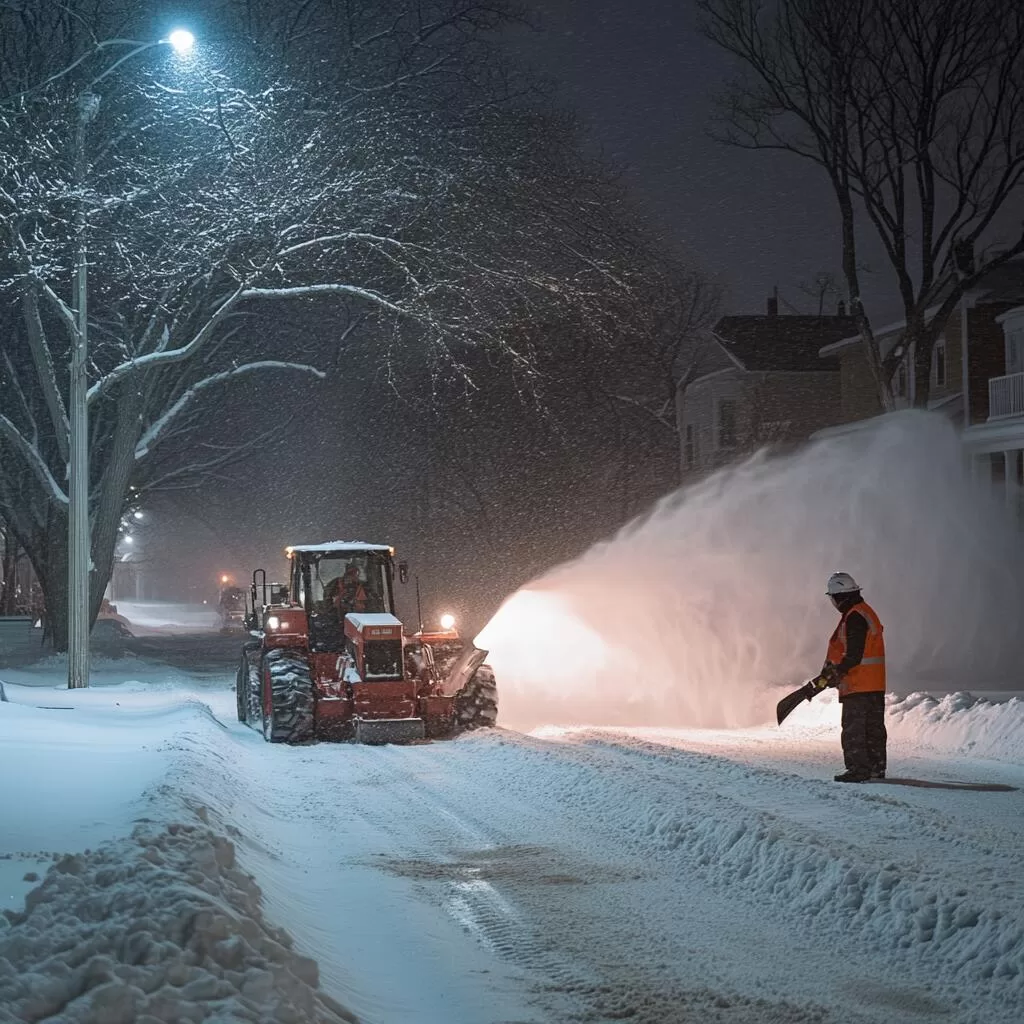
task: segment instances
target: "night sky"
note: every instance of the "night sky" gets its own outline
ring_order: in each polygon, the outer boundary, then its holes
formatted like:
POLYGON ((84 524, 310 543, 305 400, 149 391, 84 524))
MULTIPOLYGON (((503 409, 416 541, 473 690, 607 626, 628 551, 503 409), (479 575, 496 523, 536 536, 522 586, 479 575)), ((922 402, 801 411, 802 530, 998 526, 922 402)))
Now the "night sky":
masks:
MULTIPOLYGON (((557 101, 581 115, 587 141, 623 170, 630 199, 668 245, 687 254, 726 287, 723 313, 760 312, 774 285, 779 287, 783 311, 815 312, 815 302, 797 287, 820 270, 838 271, 839 231, 828 187, 812 165, 784 154, 744 151, 721 145, 709 136, 715 93, 723 87, 730 73, 727 58, 700 34, 692 3, 669 0, 537 0, 538 28, 510 32, 507 41, 517 56, 555 86, 557 101)), ((217 567, 246 574, 254 559, 274 572, 284 543, 323 538, 340 532, 394 543, 424 571, 431 586, 444 588, 459 561, 466 586, 474 573, 495 590, 480 602, 489 609, 502 587, 514 588, 521 580, 492 579, 498 569, 532 571, 519 551, 499 567, 467 550, 464 540, 440 529, 430 552, 401 521, 405 513, 365 483, 376 475, 407 479, 393 461, 396 443, 387 430, 374 439, 353 435, 351 417, 341 416, 328 435, 307 437, 293 431, 272 457, 266 452, 260 470, 244 469, 225 494, 206 486, 185 517, 166 509, 204 561, 211 546, 219 551, 217 567), (321 467, 315 483, 308 476, 313 465, 321 467)), ((543 523, 544 536, 573 528, 580 517, 572 499, 559 513, 524 508, 524 522, 543 523)), ((554 560, 573 556, 595 538, 581 527, 554 560)), ((888 282, 879 274, 865 281, 869 308, 888 282)), ((874 312, 883 316, 894 311, 876 300, 874 312)), ((174 559, 189 563, 176 544, 174 559)), ((210 574, 188 565, 202 581, 210 574)))
MULTIPOLYGON (((709 136, 715 97, 731 75, 728 58, 700 34, 695 6, 688 0, 539 0, 533 5, 540 13, 540 32, 517 32, 514 47, 542 74, 557 83, 559 100, 578 111, 588 127, 588 136, 611 161, 623 167, 633 200, 671 244, 688 252, 727 287, 727 312, 761 312, 774 284, 783 298, 807 313, 817 310, 796 285, 821 270, 839 271, 838 222, 827 183, 812 164, 786 154, 746 151, 724 146, 709 136)), ((885 282, 880 262, 875 278, 864 281, 867 301, 886 314, 879 296, 885 282)))

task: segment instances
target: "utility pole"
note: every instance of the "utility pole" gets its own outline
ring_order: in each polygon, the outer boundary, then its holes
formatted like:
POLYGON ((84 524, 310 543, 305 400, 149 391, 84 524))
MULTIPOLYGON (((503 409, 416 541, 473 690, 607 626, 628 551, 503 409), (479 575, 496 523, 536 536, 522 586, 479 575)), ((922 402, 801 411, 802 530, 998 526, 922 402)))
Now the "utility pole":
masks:
POLYGON ((68 633, 68 689, 89 686, 89 637, 91 554, 91 534, 89 509, 88 396, 88 223, 85 190, 87 172, 86 143, 88 125, 96 116, 101 98, 94 88, 127 61, 154 48, 168 45, 181 55, 190 53, 195 40, 188 30, 177 29, 166 38, 155 42, 143 42, 127 39, 107 40, 96 45, 97 52, 111 47, 132 46, 132 50, 112 63, 79 94, 77 116, 73 144, 73 171, 79 195, 74 221, 76 259, 73 302, 75 323, 69 368, 69 475, 67 607, 68 633))
POLYGON ((76 262, 74 291, 75 329, 70 360, 69 414, 69 498, 68 521, 68 689, 87 687, 89 682, 89 621, 91 542, 88 500, 89 483, 87 377, 88 329, 88 271, 87 220, 85 192, 87 126, 95 118, 99 105, 99 95, 87 90, 79 96, 74 143, 74 173, 79 194, 75 218, 76 262))

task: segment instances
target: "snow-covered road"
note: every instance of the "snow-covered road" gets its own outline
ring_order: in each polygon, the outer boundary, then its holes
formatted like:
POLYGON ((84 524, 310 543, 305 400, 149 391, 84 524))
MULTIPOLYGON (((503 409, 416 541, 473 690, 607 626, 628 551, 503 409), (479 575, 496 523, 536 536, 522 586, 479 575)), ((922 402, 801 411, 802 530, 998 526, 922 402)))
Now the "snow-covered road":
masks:
MULTIPOLYGON (((61 697, 59 712, 25 705, 56 705, 52 692, 9 685, 13 705, 0 705, 0 755, 5 773, 0 855, 93 846, 100 831, 123 836, 137 817, 177 819, 205 805, 213 828, 232 836, 240 862, 263 888, 266 918, 293 933, 298 950, 319 961, 322 987, 364 1021, 483 1024, 514 1021, 775 1022, 1017 1024, 1024 995, 1024 792, 984 793, 833 784, 838 748, 834 708, 811 709, 788 730, 703 731, 550 729, 529 736, 504 730, 411 747, 272 746, 236 722, 227 673, 199 678, 141 663, 133 667, 145 681, 61 697), (61 801, 40 762, 72 758, 87 779, 115 754, 139 769, 104 799, 71 795, 78 816, 51 820, 61 801), (14 765, 30 746, 38 760, 12 784, 14 765), (44 812, 27 838, 19 833, 32 803, 44 812), (12 740, 32 736, 20 753, 12 740)), ((997 708, 956 697, 941 704, 908 702, 890 709, 891 761, 900 774, 1024 785, 1020 753, 1024 707, 1018 700, 997 708)))

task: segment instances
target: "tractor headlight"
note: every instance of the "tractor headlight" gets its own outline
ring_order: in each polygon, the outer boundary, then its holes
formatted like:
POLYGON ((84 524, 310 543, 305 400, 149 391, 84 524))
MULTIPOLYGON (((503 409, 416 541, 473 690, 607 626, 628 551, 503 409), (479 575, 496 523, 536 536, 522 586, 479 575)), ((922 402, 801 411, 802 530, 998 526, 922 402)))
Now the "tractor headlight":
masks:
POLYGON ((454 615, 447 613, 440 617, 440 623, 443 630, 451 630, 454 626, 456 621, 454 615))
POLYGON ((268 617, 266 624, 268 629, 275 630, 279 628, 280 624, 280 619, 276 616, 273 615, 268 617))

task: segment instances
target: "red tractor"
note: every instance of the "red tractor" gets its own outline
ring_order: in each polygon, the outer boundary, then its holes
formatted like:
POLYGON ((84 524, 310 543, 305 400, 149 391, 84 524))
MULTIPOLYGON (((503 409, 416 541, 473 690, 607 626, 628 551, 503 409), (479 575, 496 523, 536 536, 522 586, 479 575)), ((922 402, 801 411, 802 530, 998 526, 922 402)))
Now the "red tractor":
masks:
MULTIPOLYGON (((401 621, 394 615, 394 549, 386 545, 339 541, 314 545, 297 545, 286 549, 291 564, 289 586, 272 585, 268 595, 265 570, 254 571, 247 620, 252 639, 244 644, 236 681, 238 719, 260 729, 269 742, 298 743, 320 738, 375 743, 392 743, 450 736, 463 730, 493 726, 497 717, 497 693, 493 671, 483 663, 487 653, 460 641, 452 630, 406 636, 401 621)), ((404 563, 399 566, 399 577, 404 583, 408 572, 404 563)))

